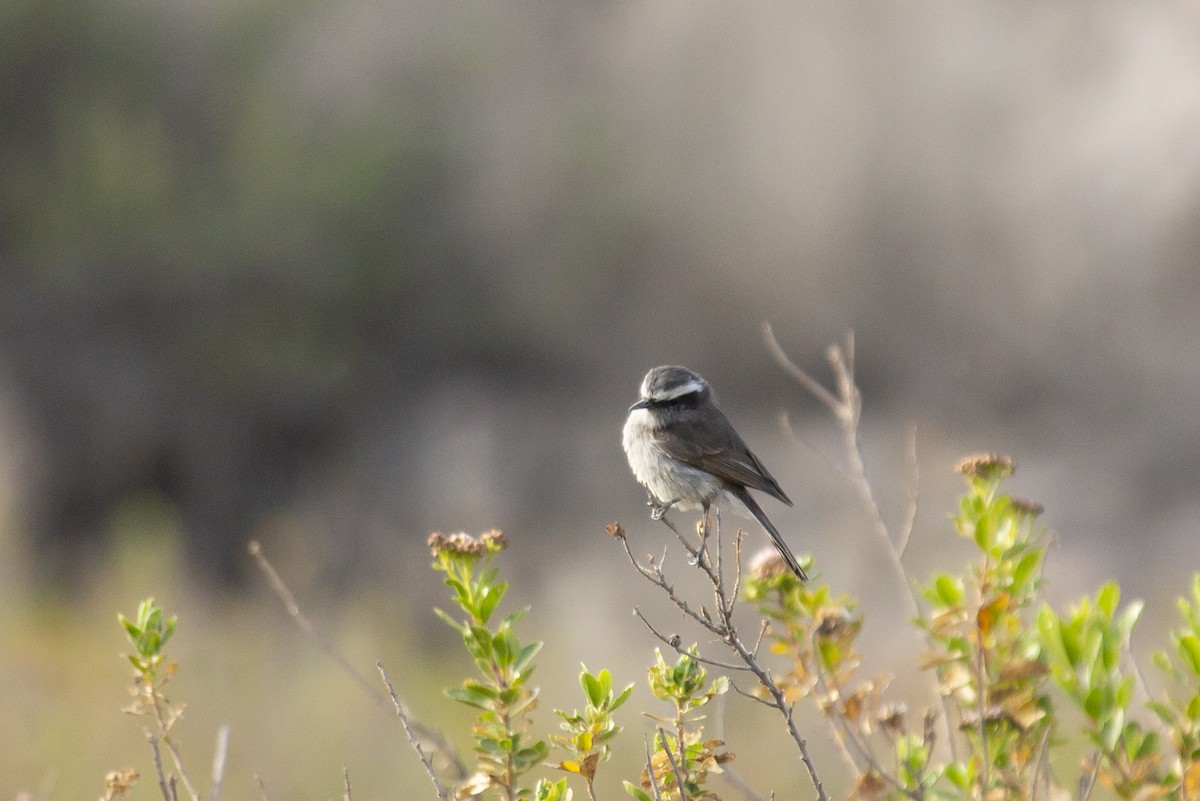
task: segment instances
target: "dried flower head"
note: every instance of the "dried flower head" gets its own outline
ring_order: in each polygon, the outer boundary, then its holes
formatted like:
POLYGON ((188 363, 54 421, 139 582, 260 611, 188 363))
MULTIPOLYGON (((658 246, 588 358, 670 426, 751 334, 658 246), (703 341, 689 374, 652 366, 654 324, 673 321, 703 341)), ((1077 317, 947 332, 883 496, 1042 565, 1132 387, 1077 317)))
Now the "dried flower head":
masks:
POLYGON ((819 614, 815 634, 820 637, 829 638, 834 638, 838 637, 847 631, 851 623, 850 616, 842 609, 824 609, 819 614))
POLYGON ((498 529, 493 529, 481 534, 480 539, 490 552, 497 552, 506 549, 508 545, 507 537, 498 529))
POLYGON ((139 772, 131 767, 109 772, 105 777, 105 794, 102 801, 111 801, 116 798, 128 794, 132 789, 134 784, 140 777, 139 772))
POLYGON ((606 532, 609 536, 619 540, 624 540, 626 536, 626 532, 621 524, 616 522, 606 524, 605 528, 606 532))
POLYGON ((893 736, 898 737, 906 733, 906 724, 907 706, 902 703, 886 704, 880 708, 876 716, 876 720, 880 728, 893 736))
POLYGON ((1023 498, 1015 497, 1010 497, 1010 505, 1014 512, 1034 518, 1040 516, 1044 510, 1044 506, 1038 502, 1023 498))
POLYGON ((969 479, 995 480, 1011 476, 1015 470, 1015 464, 1011 458, 995 454, 976 454, 964 458, 957 463, 955 470, 969 479))
POLYGON ((442 553, 447 553, 468 556, 482 556, 502 550, 507 547, 507 538, 498 530, 492 530, 484 533, 477 539, 463 532, 458 532, 447 535, 440 532, 435 532, 430 535, 427 542, 431 550, 432 555, 436 556, 442 553))
POLYGON ((775 548, 764 548, 754 555, 749 565, 749 572, 752 579, 763 581, 769 581, 785 574, 792 574, 790 569, 780 553, 775 548))

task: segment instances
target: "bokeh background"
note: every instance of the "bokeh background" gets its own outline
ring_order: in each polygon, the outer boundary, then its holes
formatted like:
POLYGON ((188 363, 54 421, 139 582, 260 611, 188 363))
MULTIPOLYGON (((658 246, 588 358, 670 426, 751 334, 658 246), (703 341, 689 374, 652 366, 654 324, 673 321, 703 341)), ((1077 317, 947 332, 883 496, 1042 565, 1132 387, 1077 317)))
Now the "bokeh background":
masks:
MULTIPOLYGON (((363 0, 0 2, 0 686, 0 797, 95 798, 106 770, 134 764, 146 777, 134 797, 156 797, 140 725, 122 714, 127 678, 115 616, 152 593, 180 616, 173 696, 190 704, 177 732, 196 777, 206 776, 217 724, 232 725, 226 798, 258 798, 257 774, 273 799, 338 797, 345 765, 361 798, 430 796, 400 729, 290 624, 244 551, 258 537, 318 625, 367 673, 381 657, 416 715, 451 729, 467 720, 439 691, 469 666, 430 607, 445 600, 423 544, 429 530, 504 528, 514 543, 503 559, 513 606, 532 605, 524 636, 544 640, 542 722, 553 729, 552 708, 579 705, 573 677, 581 661, 640 686, 630 707, 652 709, 643 674, 656 643, 628 612, 635 603, 679 627, 603 534, 604 522, 623 520, 638 550, 659 550, 666 530, 650 525, 619 448, 619 427, 647 367, 685 363, 711 380, 723 405, 797 504, 768 511, 832 583, 865 599, 868 674, 893 669, 919 695, 922 681, 904 677, 918 646, 897 617, 897 591, 857 498, 829 464, 843 460, 834 420, 774 365, 761 340, 765 320, 799 364, 825 378, 824 348, 853 329, 865 406, 863 441, 886 519, 905 517, 908 435, 915 424, 921 495, 908 567, 918 579, 955 560, 947 518, 958 484, 950 466, 964 452, 996 449, 1018 459, 1015 489, 1044 503, 1057 541, 1048 567, 1050 600, 1063 603, 1111 576, 1148 603, 1146 640, 1162 638, 1173 602, 1197 567, 1200 462, 1200 9, 1192 2, 803 3, 752 9, 679 2, 481 4, 363 0)), ((755 786, 788 796, 804 786, 798 764, 766 713, 731 698, 719 726, 755 786)), ((611 795, 636 768, 645 722, 629 712, 630 747, 603 776, 611 795)))

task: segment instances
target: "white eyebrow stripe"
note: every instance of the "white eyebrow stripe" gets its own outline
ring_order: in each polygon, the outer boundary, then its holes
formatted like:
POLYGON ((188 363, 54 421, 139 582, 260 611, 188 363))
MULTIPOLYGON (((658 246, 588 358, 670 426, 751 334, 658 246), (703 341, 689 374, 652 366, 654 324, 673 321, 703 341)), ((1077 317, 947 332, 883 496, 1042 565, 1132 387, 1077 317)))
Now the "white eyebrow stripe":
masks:
POLYGON ((654 400, 663 401, 670 401, 688 394, 700 392, 705 388, 704 383, 698 380, 692 380, 658 396, 654 400))

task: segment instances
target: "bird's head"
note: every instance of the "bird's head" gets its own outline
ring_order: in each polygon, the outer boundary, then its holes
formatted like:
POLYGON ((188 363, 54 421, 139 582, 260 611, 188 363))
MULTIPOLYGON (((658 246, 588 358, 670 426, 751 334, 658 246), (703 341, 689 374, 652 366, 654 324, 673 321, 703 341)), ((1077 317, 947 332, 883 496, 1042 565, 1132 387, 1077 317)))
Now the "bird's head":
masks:
POLYGON ((646 374, 640 387, 639 400, 630 407, 630 411, 641 409, 658 409, 679 406, 690 406, 708 401, 711 397, 711 390, 707 382, 699 375, 684 367, 667 365, 653 368, 646 374))

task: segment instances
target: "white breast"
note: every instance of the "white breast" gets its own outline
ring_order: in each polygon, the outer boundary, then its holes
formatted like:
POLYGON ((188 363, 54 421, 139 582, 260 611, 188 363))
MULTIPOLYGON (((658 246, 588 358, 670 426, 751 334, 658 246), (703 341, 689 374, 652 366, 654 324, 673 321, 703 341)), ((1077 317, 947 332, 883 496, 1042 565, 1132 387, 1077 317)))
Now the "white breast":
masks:
POLYGON ((645 487, 662 503, 672 501, 681 509, 698 507, 705 503, 712 503, 722 491, 721 482, 710 474, 673 459, 665 454, 655 445, 653 418, 648 410, 638 409, 630 413, 623 430, 622 443, 631 469, 637 481, 645 487))

